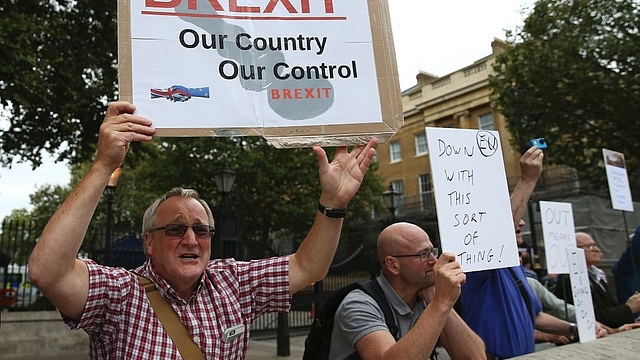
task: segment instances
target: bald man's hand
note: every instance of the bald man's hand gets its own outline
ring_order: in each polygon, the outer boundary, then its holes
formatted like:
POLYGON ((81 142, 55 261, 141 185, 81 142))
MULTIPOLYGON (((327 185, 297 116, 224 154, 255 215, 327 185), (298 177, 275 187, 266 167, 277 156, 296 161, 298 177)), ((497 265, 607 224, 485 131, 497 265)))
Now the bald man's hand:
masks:
POLYGON ((447 306, 452 307, 460 295, 462 286, 466 281, 466 277, 459 263, 455 260, 455 256, 451 253, 445 252, 440 257, 434 267, 434 274, 435 284, 422 290, 419 295, 429 303, 439 301, 447 306))

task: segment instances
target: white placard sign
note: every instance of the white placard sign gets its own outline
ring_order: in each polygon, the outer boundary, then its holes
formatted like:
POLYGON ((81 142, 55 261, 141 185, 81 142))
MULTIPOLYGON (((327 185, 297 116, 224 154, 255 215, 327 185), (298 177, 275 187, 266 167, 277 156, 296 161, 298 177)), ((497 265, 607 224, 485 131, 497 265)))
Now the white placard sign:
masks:
POLYGON ((613 209, 633 212, 634 210, 626 168, 624 154, 603 148, 603 154, 605 162, 605 166, 608 182, 610 195, 613 209))
POLYGON ((438 128, 426 127, 441 241, 443 250, 455 254, 464 271, 474 271, 515 266, 519 265, 518 253, 500 141, 498 132, 492 131, 438 128))
POLYGON ((567 203, 540 201, 540 213, 544 239, 547 269, 548 273, 553 274, 568 274, 569 270, 568 261, 565 248, 568 246, 572 248, 576 248, 575 231, 574 222, 571 203, 567 203))
POLYGON ((134 102, 138 113, 153 120, 158 136, 207 136, 262 135, 268 139, 281 138, 271 143, 279 147, 300 147, 319 143, 328 144, 366 143, 372 135, 384 141, 402 126, 402 106, 387 0, 337 0, 289 1, 261 0, 241 1, 183 0, 119 0, 118 16, 119 28, 119 87, 121 99, 134 102))
POLYGON ((576 318, 578 327, 580 342, 583 343, 596 339, 596 322, 592 299, 587 267, 583 249, 567 247, 566 252, 569 264, 569 271, 573 300, 576 310, 576 318))

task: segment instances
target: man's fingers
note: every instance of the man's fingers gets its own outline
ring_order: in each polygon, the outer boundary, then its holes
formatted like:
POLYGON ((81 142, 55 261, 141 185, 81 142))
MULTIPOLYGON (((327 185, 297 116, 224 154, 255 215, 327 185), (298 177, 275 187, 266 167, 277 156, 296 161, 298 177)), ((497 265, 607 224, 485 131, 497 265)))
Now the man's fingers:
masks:
POLYGON ((377 144, 378 140, 374 137, 369 140, 369 141, 362 149, 359 155, 359 156, 362 155, 366 157, 368 157, 369 154, 372 148, 373 150, 377 144))
POLYGON ((125 101, 119 101, 115 102, 109 103, 106 114, 108 116, 116 116, 123 113, 129 113, 133 114, 136 108, 135 105, 125 101))

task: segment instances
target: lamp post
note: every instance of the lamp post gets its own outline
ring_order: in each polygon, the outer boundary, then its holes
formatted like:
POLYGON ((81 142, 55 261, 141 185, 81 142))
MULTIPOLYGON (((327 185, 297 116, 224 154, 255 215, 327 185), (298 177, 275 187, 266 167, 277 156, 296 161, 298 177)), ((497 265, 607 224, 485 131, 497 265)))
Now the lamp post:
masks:
POLYGON ((400 193, 394 189, 392 184, 390 183, 388 189, 382 195, 386 207, 391 214, 393 219, 395 216, 395 212, 400 202, 401 198, 401 193, 400 193))
POLYGON ((231 212, 228 208, 227 199, 228 194, 231 192, 236 176, 236 172, 230 169, 226 163, 225 163, 220 170, 216 171, 213 175, 215 180, 218 191, 221 195, 221 202, 218 208, 218 220, 217 218, 218 225, 216 226, 220 241, 220 255, 224 257, 224 236, 229 233, 227 226, 229 225, 229 216, 231 212))
MULTIPOLYGON (((382 196, 385 206, 391 215, 390 217, 380 217, 379 223, 382 231, 389 226, 396 222, 396 209, 400 206, 402 194, 393 187, 393 183, 390 183, 388 189, 382 193, 382 196)), ((372 278, 377 277, 381 270, 379 262, 377 260, 377 248, 374 241, 370 246, 370 250, 371 254, 370 257, 372 259, 371 264, 370 274, 372 278)))
POLYGON ((218 191, 224 196, 230 192, 231 192, 236 176, 236 172, 230 169, 226 163, 225 163, 222 168, 214 173, 214 177, 218 191))
POLYGON ((112 224, 113 220, 113 200, 119 178, 122 172, 122 168, 118 167, 111 175, 108 183, 105 190, 107 197, 106 201, 107 205, 107 219, 105 233, 105 265, 109 265, 111 256, 110 256, 112 224))

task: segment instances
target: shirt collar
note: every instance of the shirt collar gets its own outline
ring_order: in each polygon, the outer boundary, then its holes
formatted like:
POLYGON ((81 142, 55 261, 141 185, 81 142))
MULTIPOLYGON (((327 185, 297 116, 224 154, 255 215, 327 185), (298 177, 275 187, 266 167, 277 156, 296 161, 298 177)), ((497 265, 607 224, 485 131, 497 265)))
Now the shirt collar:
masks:
MULTIPOLYGON (((377 279, 384 291, 391 305, 396 311, 400 315, 407 315, 413 311, 400 297, 395 290, 391 285, 382 273, 377 279)), ((416 306, 421 306, 423 310, 427 306, 422 299, 418 299, 416 306)))
POLYGON ((606 283, 607 281, 607 277, 604 271, 600 269, 593 265, 589 267, 588 272, 594 277, 596 281, 599 281, 604 280, 606 283))

